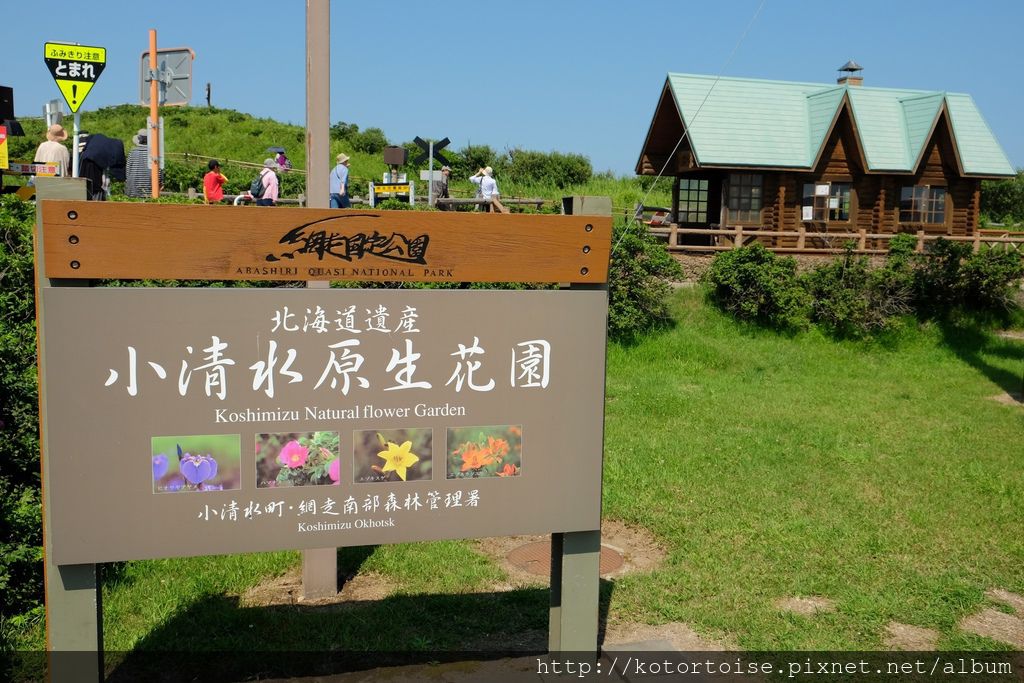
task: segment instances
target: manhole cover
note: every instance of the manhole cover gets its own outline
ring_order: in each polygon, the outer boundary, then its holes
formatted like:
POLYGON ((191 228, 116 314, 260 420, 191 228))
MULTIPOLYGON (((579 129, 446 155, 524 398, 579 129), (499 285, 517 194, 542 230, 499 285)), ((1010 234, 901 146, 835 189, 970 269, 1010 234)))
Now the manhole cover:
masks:
MULTIPOLYGON (((515 566, 532 574, 546 576, 550 574, 550 564, 551 546, 550 541, 537 541, 520 546, 512 550, 507 554, 506 559, 515 566)), ((604 575, 614 572, 623 566, 624 561, 620 553, 602 544, 600 553, 599 574, 604 575)))

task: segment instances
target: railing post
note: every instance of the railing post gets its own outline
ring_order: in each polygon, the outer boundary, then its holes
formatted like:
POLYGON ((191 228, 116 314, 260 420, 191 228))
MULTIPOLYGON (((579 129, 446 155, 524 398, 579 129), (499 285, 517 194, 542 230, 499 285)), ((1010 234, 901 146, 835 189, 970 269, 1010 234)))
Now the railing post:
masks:
POLYGON ((858 230, 859 239, 858 237, 858 250, 862 252, 866 250, 866 230, 862 228, 858 230))
POLYGON ((925 231, 923 230, 917 230, 917 242, 915 251, 918 253, 924 253, 925 231))
POLYGON ((801 250, 805 249, 806 235, 806 227, 802 224, 798 226, 797 249, 801 250))
POLYGON ((975 229, 973 237, 973 253, 977 253, 980 251, 981 237, 980 231, 977 229, 975 229))
POLYGON ((734 243, 733 248, 737 249, 743 246, 743 226, 737 225, 735 231, 734 243))

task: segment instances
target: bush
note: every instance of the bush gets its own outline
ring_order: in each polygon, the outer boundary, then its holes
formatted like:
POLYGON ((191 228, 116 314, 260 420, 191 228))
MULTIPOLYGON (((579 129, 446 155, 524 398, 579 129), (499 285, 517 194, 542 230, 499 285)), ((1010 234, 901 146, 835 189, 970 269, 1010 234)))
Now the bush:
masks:
POLYGON ((1024 222, 1024 170, 1018 172, 1017 177, 995 181, 982 181, 981 205, 980 209, 983 215, 991 219, 1003 222, 1024 222))
POLYGON ((34 257, 32 245, 35 213, 33 204, 22 202, 13 195, 3 195, 0 199, 0 433, 0 593, 5 597, 0 603, 0 618, 23 612, 38 604, 42 598, 41 527, 39 500, 39 459, 34 292, 34 257))
POLYGON ((800 328, 810 321, 837 337, 866 337, 898 327, 906 315, 913 313, 922 319, 954 319, 968 316, 982 321, 1005 322, 1015 309, 1014 292, 1024 274, 1024 262, 1016 252, 985 250, 974 254, 969 244, 938 239, 926 254, 915 254, 917 239, 911 235, 895 235, 890 242, 890 251, 884 267, 872 269, 866 257, 854 255, 850 244, 845 255, 798 278, 795 273, 796 265, 792 258, 779 258, 758 244, 717 255, 705 277, 711 300, 736 318, 778 328, 800 328))
POLYGON ((709 296, 714 303, 737 318, 780 329, 797 329, 805 327, 808 323, 812 303, 796 274, 796 261, 791 257, 779 257, 759 244, 720 253, 702 279, 710 287, 709 296))
POLYGON ((609 337, 614 340, 628 341, 640 333, 667 323, 670 319, 667 300, 670 292, 669 280, 682 278, 682 269, 657 240, 640 226, 617 219, 614 226, 612 241, 613 248, 609 266, 609 337))
POLYGON ((909 269, 900 257, 893 259, 885 268, 871 269, 867 257, 853 254, 852 247, 848 247, 846 254, 841 258, 813 270, 802 278, 811 302, 811 320, 837 337, 863 337, 897 327, 901 317, 910 312, 912 277, 909 269))

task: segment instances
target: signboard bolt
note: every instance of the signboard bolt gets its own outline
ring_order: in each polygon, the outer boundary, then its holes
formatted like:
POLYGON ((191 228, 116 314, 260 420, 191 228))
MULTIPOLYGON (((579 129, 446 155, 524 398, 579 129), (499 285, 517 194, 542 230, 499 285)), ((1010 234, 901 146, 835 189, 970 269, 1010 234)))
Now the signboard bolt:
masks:
POLYGON ((590 232, 593 230, 593 225, 591 224, 586 224, 585 227, 585 231, 590 232))
POLYGON ((78 216, 77 212, 72 210, 73 211, 69 211, 67 215, 70 220, 76 220, 78 216))
POLYGON ((589 254, 592 248, 588 245, 584 245, 584 246, 582 250, 584 254, 589 254))
POLYGON ((581 275, 586 275, 589 273, 589 269, 587 267, 583 267, 580 271, 581 275))
POLYGON ((74 245, 79 243, 79 239, 77 235, 70 235, 68 239, 68 240, 70 244, 74 245))
POLYGON ((80 262, 76 260, 70 261, 70 265, 72 269, 79 269, 80 267, 80 262))

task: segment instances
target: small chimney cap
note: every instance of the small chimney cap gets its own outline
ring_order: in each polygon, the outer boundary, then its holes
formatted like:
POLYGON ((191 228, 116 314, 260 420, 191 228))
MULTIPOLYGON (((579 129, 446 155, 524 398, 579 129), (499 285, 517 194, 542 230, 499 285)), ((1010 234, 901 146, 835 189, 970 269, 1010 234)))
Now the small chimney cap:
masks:
POLYGON ((861 71, 864 69, 852 59, 838 69, 839 71, 843 72, 847 72, 851 73, 861 71))

